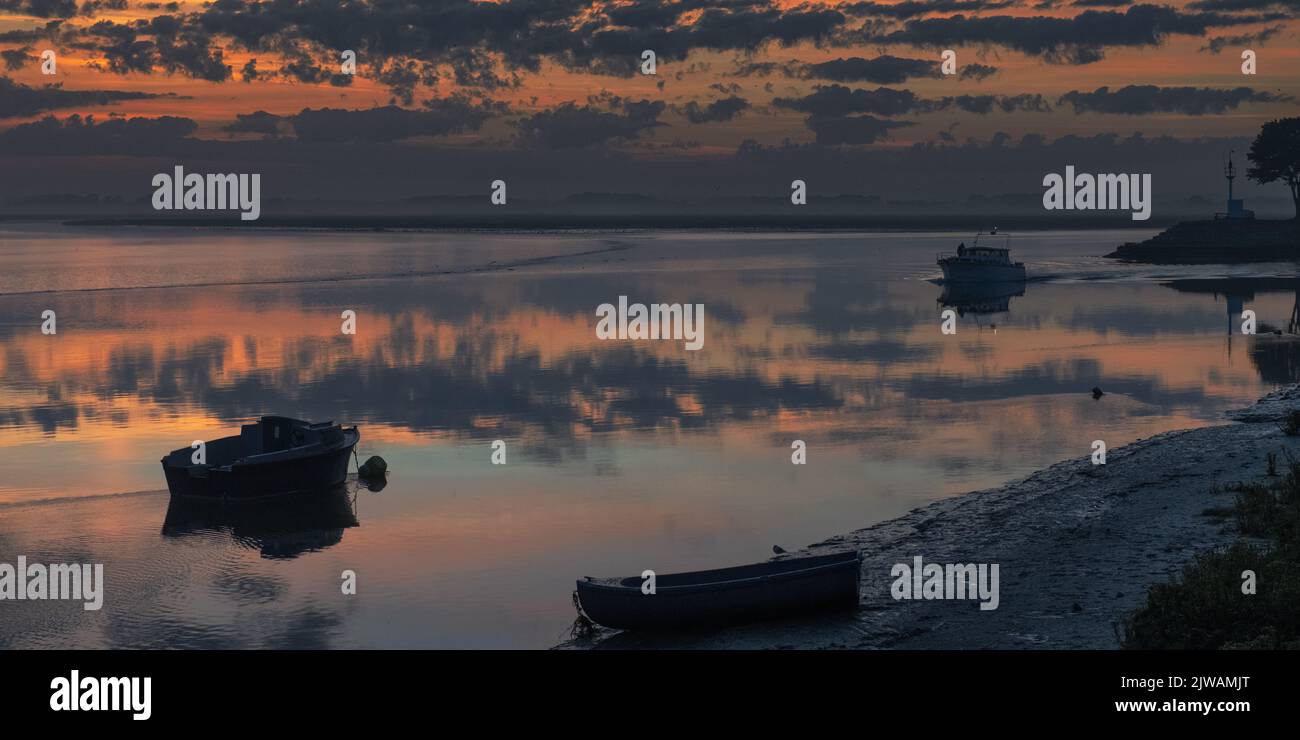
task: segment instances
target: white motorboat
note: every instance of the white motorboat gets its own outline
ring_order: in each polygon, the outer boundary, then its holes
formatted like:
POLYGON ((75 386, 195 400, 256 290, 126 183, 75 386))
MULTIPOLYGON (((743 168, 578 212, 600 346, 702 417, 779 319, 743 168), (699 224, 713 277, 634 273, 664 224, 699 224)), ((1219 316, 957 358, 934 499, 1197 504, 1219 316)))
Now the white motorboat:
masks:
POLYGON ((1024 263, 1011 261, 1008 234, 998 232, 996 228, 987 234, 977 234, 972 246, 959 245, 955 254, 939 254, 936 262, 942 269, 945 283, 968 283, 1023 282, 1026 278, 1024 263))

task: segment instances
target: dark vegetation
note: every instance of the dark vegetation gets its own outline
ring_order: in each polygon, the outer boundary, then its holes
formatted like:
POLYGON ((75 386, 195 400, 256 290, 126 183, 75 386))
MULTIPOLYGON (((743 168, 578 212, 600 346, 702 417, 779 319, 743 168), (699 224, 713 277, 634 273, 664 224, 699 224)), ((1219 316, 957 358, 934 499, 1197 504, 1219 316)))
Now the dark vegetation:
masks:
POLYGON ((1300 649, 1300 462, 1288 454, 1286 475, 1234 487, 1235 499, 1232 509, 1207 511, 1207 515, 1223 514, 1234 518, 1240 533, 1255 540, 1199 555, 1184 568, 1181 579, 1149 588, 1147 603, 1117 628, 1123 647, 1134 649, 1300 649), (1243 593, 1244 570, 1255 573, 1255 594, 1243 593))

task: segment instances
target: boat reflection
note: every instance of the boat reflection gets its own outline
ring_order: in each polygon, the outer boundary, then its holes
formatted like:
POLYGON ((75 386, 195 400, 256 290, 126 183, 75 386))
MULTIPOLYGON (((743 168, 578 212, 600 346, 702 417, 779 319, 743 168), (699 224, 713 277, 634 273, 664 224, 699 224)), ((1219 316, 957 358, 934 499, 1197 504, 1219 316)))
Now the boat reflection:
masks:
POLYGON ((291 559, 306 553, 325 549, 340 543, 345 529, 358 526, 353 485, 345 483, 322 491, 289 494, 272 500, 230 503, 177 497, 171 498, 162 528, 163 537, 209 536, 214 533, 226 532, 239 546, 259 551, 262 557, 270 559, 291 559))
POLYGON ((943 290, 938 300, 942 307, 955 309, 959 316, 1009 313, 1011 298, 1024 296, 1026 284, 1024 280, 1006 282, 986 283, 948 283, 943 286, 943 290))

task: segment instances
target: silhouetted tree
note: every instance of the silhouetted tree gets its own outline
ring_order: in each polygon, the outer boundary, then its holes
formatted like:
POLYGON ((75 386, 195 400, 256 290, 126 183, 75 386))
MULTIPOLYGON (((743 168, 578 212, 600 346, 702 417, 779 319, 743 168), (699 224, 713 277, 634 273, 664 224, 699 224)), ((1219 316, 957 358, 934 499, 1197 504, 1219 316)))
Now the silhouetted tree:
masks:
POLYGON ((1251 179, 1261 184, 1282 180, 1289 188, 1296 210, 1296 217, 1300 219, 1300 118, 1285 118, 1266 123, 1251 145, 1248 156, 1253 165, 1247 173, 1251 179))

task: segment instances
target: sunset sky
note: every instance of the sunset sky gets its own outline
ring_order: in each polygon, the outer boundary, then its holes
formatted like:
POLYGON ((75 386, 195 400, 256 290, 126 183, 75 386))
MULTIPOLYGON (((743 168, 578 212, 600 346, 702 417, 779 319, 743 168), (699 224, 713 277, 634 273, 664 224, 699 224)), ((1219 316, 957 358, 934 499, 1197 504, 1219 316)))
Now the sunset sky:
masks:
MULTIPOLYGON (((0 188, 3 214, 85 209, 136 214, 149 198, 149 175, 179 164, 195 171, 261 172, 266 214, 294 210, 290 203, 409 203, 412 211, 461 198, 486 203, 488 182, 504 178, 519 203, 545 203, 583 192, 622 193, 685 201, 782 196, 796 177, 808 180, 811 194, 956 203, 1040 194, 1042 175, 1073 165, 1155 173, 1157 199, 1222 198, 1221 162, 1231 148, 1241 153, 1264 121, 1295 114, 1300 90, 1300 4, 1293 0, 1200 0, 1155 4, 1108 0, 952 0, 884 2, 697 1, 453 0, 139 2, 128 0, 0 0, 0 163, 11 176, 0 188), (956 52, 957 75, 944 76, 938 67, 945 48, 956 52), (40 54, 48 48, 57 54, 57 74, 42 75, 40 54), (358 55, 355 77, 339 73, 342 51, 358 55), (1244 49, 1257 53, 1258 75, 1241 74, 1244 49), (656 75, 640 74, 641 52, 657 53, 656 75)), ((1281 186, 1258 190, 1242 182, 1246 197, 1285 200, 1281 186)))

